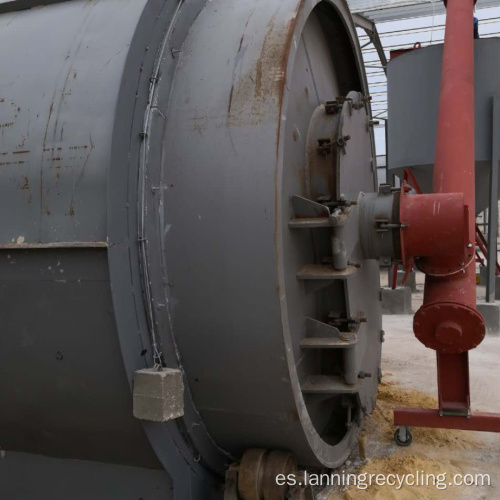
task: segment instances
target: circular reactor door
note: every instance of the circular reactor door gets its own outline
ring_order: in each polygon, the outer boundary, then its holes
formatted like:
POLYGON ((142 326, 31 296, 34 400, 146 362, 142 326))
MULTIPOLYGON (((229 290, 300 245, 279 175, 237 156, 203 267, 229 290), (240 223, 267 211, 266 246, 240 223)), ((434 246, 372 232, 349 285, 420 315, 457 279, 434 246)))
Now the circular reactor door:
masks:
POLYGON ((363 260, 359 246, 358 201, 364 193, 377 191, 369 101, 355 30, 346 2, 307 0, 240 1, 212 0, 198 16, 177 55, 178 62, 173 85, 162 85, 161 75, 154 96, 147 143, 147 179, 160 178, 146 198, 144 209, 150 261, 163 261, 162 272, 148 272, 151 283, 162 281, 165 295, 152 293, 153 304, 167 304, 154 314, 167 314, 169 327, 187 382, 186 386, 212 440, 232 457, 256 447, 293 451, 301 465, 339 466, 354 447, 363 414, 374 409, 381 352, 381 323, 378 261, 363 260))

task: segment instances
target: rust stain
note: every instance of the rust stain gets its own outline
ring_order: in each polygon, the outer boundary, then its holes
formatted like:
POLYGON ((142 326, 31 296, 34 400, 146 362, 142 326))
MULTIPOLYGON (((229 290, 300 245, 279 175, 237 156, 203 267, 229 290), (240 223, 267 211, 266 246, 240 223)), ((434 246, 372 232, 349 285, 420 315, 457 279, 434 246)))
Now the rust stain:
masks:
MULTIPOLYGON (((280 90, 281 90, 279 97, 279 108, 278 123, 276 139, 276 162, 274 178, 275 190, 275 201, 274 212, 275 216, 274 233, 274 240, 276 252, 276 261, 279 266, 280 255, 278 242, 279 226, 278 217, 279 211, 278 202, 279 198, 278 193, 280 189, 278 185, 279 169, 279 163, 280 141, 282 121, 283 105, 283 95, 287 74, 288 62, 298 15, 306 0, 299 0, 294 14, 288 24, 285 42, 285 47, 282 53, 281 62, 281 67, 283 72, 283 76, 280 90)), ((279 290, 277 294, 281 294, 281 290, 279 290)))
POLYGON ((257 62, 256 68, 255 87, 255 95, 260 97, 262 94, 262 61, 260 58, 257 62))
MULTIPOLYGON (((89 134, 89 138, 90 150, 88 151, 85 159, 75 183, 75 188, 79 185, 83 178, 85 174, 87 165, 93 150, 95 146, 92 140, 92 138, 91 134, 89 134)), ((84 149, 88 149, 88 146, 85 148, 84 149)))
MULTIPOLYGON (((288 57, 290 22, 285 25, 277 25, 274 15, 270 20, 262 44, 259 57, 251 67, 234 81, 230 94, 227 118, 227 125, 231 126, 252 125, 258 125, 270 120, 275 120, 284 87, 285 79, 286 64, 288 57)), ((238 52, 242 47, 244 36, 240 39, 240 45, 238 52)), ((237 59, 236 64, 240 64, 242 59, 237 59)), ((237 74, 236 66, 233 74, 237 74)))
MULTIPOLYGON (((250 68, 242 68, 241 77, 239 71, 242 59, 237 56, 233 73, 233 87, 229 94, 229 103, 226 124, 227 128, 250 125, 257 126, 271 122, 277 125, 276 145, 275 149, 276 161, 274 176, 275 190, 275 227, 274 234, 276 253, 276 259, 280 258, 277 242, 278 228, 278 186, 280 142, 282 122, 283 102, 289 58, 298 15, 306 0, 296 0, 295 5, 295 11, 286 22, 278 21, 278 14, 274 14, 269 20, 266 33, 263 40, 259 57, 250 68)), ((240 38, 238 52, 242 48, 243 42, 240 38)))
POLYGON ((267 32, 263 42, 261 53, 256 65, 256 78, 255 83, 254 106, 252 106, 252 113, 261 113, 264 105, 270 102, 275 105, 276 99, 281 101, 285 80, 284 81, 286 66, 283 69, 283 60, 287 60, 286 40, 289 29, 286 25, 284 29, 276 28, 274 19, 269 20, 267 32))
MULTIPOLYGON (((329 193, 336 193, 336 176, 337 146, 337 137, 336 135, 330 139, 332 139, 330 152, 326 155, 320 155, 318 154, 316 145, 307 145, 306 154, 308 159, 309 171, 310 176, 322 179, 327 187, 329 193)), ((310 196, 316 198, 327 194, 322 190, 316 189, 311 185, 310 190, 311 188, 310 196)))
POLYGON ((298 140, 298 134, 296 130, 294 130, 293 133, 293 138, 294 142, 297 142, 298 140))
POLYGON ((23 181, 20 187, 21 190, 28 191, 30 186, 29 185, 29 180, 27 176, 22 176, 23 181))
POLYGON ((294 422, 298 422, 301 420, 297 411, 290 411, 284 413, 284 420, 287 421, 294 422))
MULTIPOLYGON (((56 96, 57 91, 54 90, 49 108, 48 116, 46 122, 43 140, 43 147, 42 162, 44 161, 44 157, 46 152, 50 151, 50 148, 47 148, 47 140, 52 116, 54 108, 54 103, 56 96)), ((43 208, 44 204, 44 171, 43 166, 40 168, 39 177, 39 231, 41 231, 42 223, 41 225, 42 217, 44 212, 43 208)))
POLYGON ((69 209, 69 216, 73 217, 75 215, 74 206, 74 202, 72 199, 69 209))
POLYGON ((309 91, 307 87, 305 89, 305 94, 308 99, 309 96, 309 91))
MULTIPOLYGON (((276 160, 279 156, 279 145, 281 130, 281 118, 283 110, 283 95, 284 93, 286 80, 288 63, 296 24, 297 17, 305 2, 305 0, 300 0, 297 4, 296 10, 294 14, 291 18, 286 28, 286 34, 284 44, 284 48, 281 54, 280 68, 282 73, 282 78, 280 81, 279 104, 279 121, 276 142, 276 160)), ((274 182, 277 183, 277 177, 274 182)))
POLYGON ((231 111, 233 97, 234 91, 234 84, 231 88, 229 99, 228 110, 228 115, 230 115, 231 111))
POLYGON ((208 117, 206 116, 196 116, 192 119, 193 121, 193 130, 199 133, 200 137, 204 136, 203 135, 203 132, 207 125, 208 121, 208 117))
POLYGON ((26 154, 30 153, 30 151, 29 150, 26 150, 22 151, 15 151, 12 153, 13 155, 26 154))
POLYGON ((0 124, 0 128, 8 128, 13 126, 14 124, 14 122, 10 122, 8 123, 0 124))
POLYGON ((15 162, 0 162, 0 166, 4 166, 21 165, 26 163, 23 161, 19 161, 15 162))
POLYGON ((52 101, 49 108, 49 112, 47 122, 47 129, 48 127, 48 123, 49 125, 50 121, 53 111, 54 106, 54 102, 52 101))

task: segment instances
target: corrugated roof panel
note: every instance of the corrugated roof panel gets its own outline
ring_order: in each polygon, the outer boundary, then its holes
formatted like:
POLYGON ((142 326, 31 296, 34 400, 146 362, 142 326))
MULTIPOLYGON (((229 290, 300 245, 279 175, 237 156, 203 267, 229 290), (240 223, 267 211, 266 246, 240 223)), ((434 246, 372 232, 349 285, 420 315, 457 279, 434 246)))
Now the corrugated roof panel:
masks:
MULTIPOLYGON (((352 12, 362 14, 376 22, 381 22, 441 14, 445 12, 444 3, 440 0, 375 0, 347 0, 352 12)), ((477 0, 476 9, 494 7, 500 5, 500 0, 477 0)))

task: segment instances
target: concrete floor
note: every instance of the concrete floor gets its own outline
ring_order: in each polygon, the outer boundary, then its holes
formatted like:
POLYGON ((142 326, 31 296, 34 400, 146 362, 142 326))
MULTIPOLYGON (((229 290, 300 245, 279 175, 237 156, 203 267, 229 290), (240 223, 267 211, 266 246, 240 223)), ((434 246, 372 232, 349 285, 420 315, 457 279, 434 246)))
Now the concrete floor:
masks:
MULTIPOLYGON (((356 455, 342 469, 359 473, 411 473, 421 469, 428 473, 447 473, 449 478, 453 473, 468 474, 490 474, 492 486, 449 487, 445 490, 438 490, 433 487, 404 487, 399 490, 393 488, 373 486, 364 491, 353 488, 343 491, 337 487, 327 488, 316 497, 320 499, 358 500, 463 499, 500 499, 500 438, 498 434, 426 429, 413 429, 414 443, 408 448, 396 447, 393 442, 392 409, 397 406, 436 407, 437 384, 435 352, 424 347, 413 335, 413 315, 397 316, 384 316, 383 321, 386 338, 383 350, 383 382, 380 389, 377 409, 366 424, 369 461, 364 465, 356 455)), ((473 410, 500 412, 500 337, 487 338, 478 348, 470 353, 471 398, 473 410)), ((413 308, 415 312, 423 301, 423 275, 417 277, 417 292, 413 294, 413 308)))

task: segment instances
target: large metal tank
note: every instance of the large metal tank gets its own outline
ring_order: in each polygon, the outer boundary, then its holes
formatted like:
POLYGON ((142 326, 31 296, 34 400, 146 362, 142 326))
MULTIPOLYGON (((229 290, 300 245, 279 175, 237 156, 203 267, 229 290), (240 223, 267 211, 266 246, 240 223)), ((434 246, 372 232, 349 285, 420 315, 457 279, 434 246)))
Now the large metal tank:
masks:
POLYGON ((377 188, 367 87, 354 26, 344 0, 75 0, 28 8, 44 2, 9 1, 0 7, 0 293, 2 328, 0 344, 0 499, 50 499, 220 499, 225 468, 250 447, 291 450, 303 466, 339 466, 354 447, 363 415, 373 410, 379 373, 381 333, 378 262, 362 258, 358 240, 356 199, 377 188), (185 373, 184 417, 167 423, 139 422, 132 414, 132 383, 135 370, 152 366, 156 361, 185 373), (295 229, 289 220, 307 216, 308 200, 340 207, 355 222, 333 232, 330 225, 295 229), (318 331, 339 334, 336 344, 312 346, 303 341, 318 331), (337 260, 342 271, 325 271, 333 257, 337 260))
MULTIPOLYGON (((388 66, 388 114, 390 118, 388 130, 388 170, 401 176, 405 168, 411 167, 423 192, 431 192, 436 138, 443 45, 436 45, 428 47, 412 50, 391 60, 388 66)), ((500 64, 497 64, 500 52, 500 39, 496 38, 475 40, 475 147, 476 169, 476 213, 480 213, 489 206, 489 187, 493 146, 493 98, 500 89, 500 64)))

